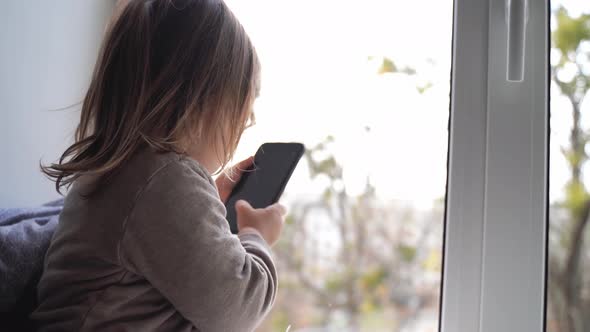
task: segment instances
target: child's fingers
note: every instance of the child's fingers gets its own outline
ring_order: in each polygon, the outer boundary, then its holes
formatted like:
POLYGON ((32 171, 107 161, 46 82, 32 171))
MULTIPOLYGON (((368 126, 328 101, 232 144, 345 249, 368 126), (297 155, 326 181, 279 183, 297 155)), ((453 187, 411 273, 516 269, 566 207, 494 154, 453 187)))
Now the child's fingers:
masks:
POLYGON ((284 216, 287 214, 287 210, 285 206, 279 203, 276 203, 266 208, 269 210, 273 210, 279 213, 280 216, 284 216))
POLYGON ((235 170, 241 174, 242 172, 252 166, 254 161, 254 157, 252 156, 249 157, 241 161, 237 164, 234 167, 235 170))
POLYGON ((225 174, 221 174, 215 181, 221 199, 224 201, 228 198, 227 197, 233 188, 234 184, 235 185, 233 181, 225 174))
POLYGON ((223 173, 217 178, 215 182, 219 192, 221 200, 225 202, 229 196, 235 186, 240 179, 244 171, 253 165, 254 157, 252 156, 244 160, 233 166, 231 172, 227 173, 223 173))
POLYGON ((245 213, 249 213, 254 210, 250 204, 247 201, 243 200, 238 200, 235 205, 236 212, 237 211, 243 212, 245 213))
POLYGON ((254 209, 250 204, 250 203, 244 200, 238 200, 235 205, 235 210, 245 213, 250 213, 254 212, 259 211, 258 213, 277 213, 281 216, 286 216, 287 210, 285 206, 279 203, 273 204, 263 209, 254 209))

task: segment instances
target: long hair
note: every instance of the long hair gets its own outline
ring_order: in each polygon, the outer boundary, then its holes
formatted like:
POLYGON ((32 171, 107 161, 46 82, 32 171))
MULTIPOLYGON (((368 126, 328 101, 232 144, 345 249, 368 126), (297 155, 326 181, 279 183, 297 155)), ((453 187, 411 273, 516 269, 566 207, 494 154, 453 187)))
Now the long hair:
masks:
POLYGON ((222 0, 131 0, 126 2, 109 24, 86 96, 83 101, 80 121, 75 134, 75 143, 66 149, 56 164, 41 167, 43 172, 54 181, 58 192, 82 175, 91 174, 103 177, 114 171, 141 147, 147 145, 159 151, 185 152, 181 143, 189 137, 189 141, 214 145, 223 169, 231 159, 248 121, 254 117, 251 108, 259 86, 259 61, 252 43, 241 25, 222 0))

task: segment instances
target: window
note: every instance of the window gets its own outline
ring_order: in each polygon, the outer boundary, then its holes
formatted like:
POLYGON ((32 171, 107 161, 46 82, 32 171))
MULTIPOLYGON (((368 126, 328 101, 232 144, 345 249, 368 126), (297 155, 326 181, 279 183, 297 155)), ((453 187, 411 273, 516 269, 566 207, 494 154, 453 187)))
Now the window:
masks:
POLYGON ((257 125, 245 131, 236 159, 252 154, 261 143, 268 141, 301 141, 309 148, 289 183, 282 200, 290 210, 282 238, 274 249, 280 275, 280 291, 275 307, 259 331, 438 331, 447 153, 453 1, 366 1, 360 2, 328 1, 235 1, 227 2, 243 23, 257 46, 262 65, 262 92, 255 105, 257 125))
POLYGON ((551 91, 550 196, 550 222, 548 248, 548 278, 547 331, 556 332, 590 331, 590 264, 588 219, 590 211, 590 198, 588 170, 588 153, 590 148, 588 144, 590 105, 586 99, 590 86, 590 3, 582 1, 553 0, 551 6, 551 72, 552 76, 551 91))
POLYGON ((541 331, 544 325, 546 238, 548 110, 548 18, 548 1, 525 1, 455 0, 452 87, 449 157, 449 175, 447 195, 441 319, 441 330, 446 332, 541 331))
MULTIPOLYGON (((254 40, 263 66, 261 94, 255 105, 257 124, 245 132, 235 159, 251 155, 266 141, 300 141, 308 147, 281 200, 290 209, 282 238, 274 249, 280 275, 280 288, 275 307, 259 328, 259 332, 394 331, 492 332, 499 331, 531 331, 568 332, 590 331, 589 176, 590 104, 586 98, 590 87, 590 4, 580 0, 441 0, 408 1, 366 0, 359 2, 331 0, 226 0, 254 40)), ((37 160, 46 153, 49 161, 66 143, 59 134, 45 141, 30 135, 31 124, 41 132, 67 134, 71 120, 38 111, 75 103, 95 56, 92 45, 96 45, 111 7, 98 0, 78 11, 85 14, 72 30, 60 11, 14 7, 4 21, 10 27, 31 21, 48 23, 26 25, 19 38, 3 34, 7 47, 1 81, 9 93, 0 98, 10 111, 5 127, 5 141, 21 141, 19 155, 5 152, 5 190, 0 193, 0 202, 8 206, 34 204, 54 198, 53 186, 39 175, 37 160), (62 68, 65 63, 70 70, 66 80, 46 71, 32 68, 62 68), (33 196, 22 184, 28 179, 44 188, 33 196), (19 55, 30 47, 44 62, 19 55), (71 69, 69 56, 78 54, 80 44, 85 46, 71 69), (49 47, 73 40, 67 47, 49 47), (63 38, 76 30, 76 38, 63 38)))

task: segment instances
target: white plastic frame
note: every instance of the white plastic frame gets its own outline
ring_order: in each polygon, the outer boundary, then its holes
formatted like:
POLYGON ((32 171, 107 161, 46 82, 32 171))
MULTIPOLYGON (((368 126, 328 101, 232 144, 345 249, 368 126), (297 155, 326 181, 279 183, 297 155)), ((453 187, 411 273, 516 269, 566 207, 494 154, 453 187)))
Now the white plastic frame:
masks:
POLYGON ((442 332, 543 331, 545 324, 546 230, 548 155, 548 46, 548 0, 529 0, 528 7, 524 56, 524 73, 522 82, 507 81, 507 32, 505 0, 455 0, 452 84, 448 180, 444 259, 440 328, 442 332))

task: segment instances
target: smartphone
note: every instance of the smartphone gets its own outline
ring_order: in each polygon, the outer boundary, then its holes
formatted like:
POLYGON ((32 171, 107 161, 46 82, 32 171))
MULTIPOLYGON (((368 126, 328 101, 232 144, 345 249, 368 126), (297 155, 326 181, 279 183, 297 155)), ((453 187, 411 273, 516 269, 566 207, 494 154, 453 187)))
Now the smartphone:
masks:
POLYGON ((299 143, 264 143, 258 150, 255 155, 253 165, 248 169, 243 172, 240 180, 235 186, 226 203, 227 217, 232 233, 237 234, 238 230, 235 206, 236 202, 241 199, 248 201, 253 208, 264 208, 277 202, 282 194, 292 174, 303 154, 305 149, 303 144, 299 143))

